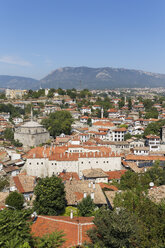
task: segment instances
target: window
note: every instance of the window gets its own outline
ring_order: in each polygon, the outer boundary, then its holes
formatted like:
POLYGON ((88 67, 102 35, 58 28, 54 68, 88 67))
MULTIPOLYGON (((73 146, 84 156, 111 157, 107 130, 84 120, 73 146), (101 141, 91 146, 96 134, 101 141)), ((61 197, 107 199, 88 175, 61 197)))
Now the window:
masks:
POLYGON ((53 166, 53 163, 52 164, 53 166))
POLYGON ((83 164, 83 162, 80 163, 83 164))
POLYGON ((31 165, 31 162, 28 164, 31 165))
POLYGON ((38 165, 39 165, 38 161, 37 164, 38 165))
POLYGON ((41 165, 43 165, 43 162, 41 162, 41 165))

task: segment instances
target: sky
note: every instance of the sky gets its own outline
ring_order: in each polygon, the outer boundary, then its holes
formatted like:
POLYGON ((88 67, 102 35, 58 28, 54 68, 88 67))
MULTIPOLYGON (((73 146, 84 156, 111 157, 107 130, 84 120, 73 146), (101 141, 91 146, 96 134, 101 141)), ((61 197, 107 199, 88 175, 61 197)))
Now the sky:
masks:
POLYGON ((54 70, 61 67, 70 66, 109 67, 135 69, 159 73, 165 73, 165 0, 0 0, 0 75, 12 75, 29 77, 41 79, 54 70))

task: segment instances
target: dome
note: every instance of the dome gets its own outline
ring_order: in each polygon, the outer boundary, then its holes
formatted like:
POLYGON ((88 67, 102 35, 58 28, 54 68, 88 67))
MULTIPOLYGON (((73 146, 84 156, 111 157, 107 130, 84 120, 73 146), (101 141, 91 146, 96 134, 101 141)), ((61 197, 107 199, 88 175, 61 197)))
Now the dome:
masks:
POLYGON ((37 128, 35 127, 44 127, 42 125, 37 122, 33 121, 29 121, 24 124, 20 126, 22 127, 29 128, 33 127, 37 128))

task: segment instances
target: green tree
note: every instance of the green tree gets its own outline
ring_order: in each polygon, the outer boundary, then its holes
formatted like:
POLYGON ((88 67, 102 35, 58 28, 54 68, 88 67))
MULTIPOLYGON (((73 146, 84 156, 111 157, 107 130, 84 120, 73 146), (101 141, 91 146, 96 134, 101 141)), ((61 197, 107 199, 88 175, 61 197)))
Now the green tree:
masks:
POLYGON ((55 137, 61 134, 61 133, 70 134, 71 132, 71 125, 73 121, 71 114, 67 111, 58 111, 54 113, 51 113, 48 118, 43 120, 42 123, 50 133, 51 136, 55 137))
POLYGON ((131 138, 133 136, 129 133, 126 133, 124 136, 124 141, 125 141, 131 138))
POLYGON ((55 230, 57 231, 50 233, 52 234, 45 234, 45 235, 41 237, 36 239, 36 244, 37 248, 55 248, 62 247, 62 245, 63 245, 65 241, 63 232, 61 231, 59 231, 55 230))
POLYGON ((161 203, 162 204, 156 204, 153 202, 148 198, 146 193, 137 191, 138 190, 129 190, 122 193, 116 195, 114 202, 115 207, 121 208, 131 212, 132 214, 136 215, 139 223, 141 223, 141 241, 139 246, 137 247, 146 248, 150 247, 157 248, 161 248, 165 247, 165 218, 162 216, 165 216, 165 205, 161 203))
POLYGON ((63 215, 66 216, 70 216, 71 212, 72 210, 73 212, 73 216, 75 217, 76 216, 77 218, 78 214, 78 209, 75 207, 69 206, 65 208, 65 211, 63 215))
POLYGON ((125 105, 124 98, 123 96, 121 99, 122 100, 118 102, 119 109, 120 109, 125 105))
POLYGON ((13 141, 14 139, 14 133, 12 129, 10 128, 6 128, 4 132, 4 137, 6 140, 13 141))
POLYGON ((55 176, 51 176, 53 177, 47 177, 39 180, 39 181, 35 188, 34 192, 36 196, 36 198, 34 202, 34 208, 37 212, 38 214, 51 215, 58 215, 64 212, 66 203, 64 187, 64 184, 63 184, 61 179, 55 176))
POLYGON ((33 247, 33 241, 30 231, 31 233, 30 224, 31 224, 27 219, 29 218, 29 214, 27 211, 23 211, 11 210, 6 209, 2 211, 0 211, 0 247, 7 248, 11 248, 28 247, 24 245, 26 243, 30 245, 30 247, 33 247))
POLYGON ((87 123, 89 126, 92 126, 92 122, 91 118, 88 118, 87 123))
POLYGON ((24 199, 23 195, 19 193, 16 191, 13 192, 12 191, 6 199, 5 204, 11 206, 16 209, 19 210, 23 208, 24 200, 24 199))
POLYGON ((130 97, 128 100, 128 109, 131 110, 132 108, 132 101, 130 97))
POLYGON ((59 95, 65 95, 65 91, 63 89, 59 88, 58 89, 57 91, 59 95))
POLYGON ((161 134, 161 129, 163 125, 164 127, 165 123, 165 120, 158 120, 160 121, 149 123, 148 125, 144 132, 144 136, 146 136, 150 134, 154 134, 160 136, 161 134))
POLYGON ((0 177, 0 190, 1 192, 4 188, 9 186, 9 178, 7 177, 8 178, 4 177, 0 177))
POLYGON ((149 99, 145 99, 143 102, 144 106, 146 111, 150 111, 154 103, 153 101, 149 99))
POLYGON ((48 93, 47 97, 49 98, 53 98, 55 91, 55 89, 53 88, 51 88, 48 93))
POLYGON ((89 194, 87 197, 83 198, 81 202, 79 203, 77 207, 79 211, 80 216, 92 216, 93 213, 95 208, 95 205, 93 201, 90 196, 89 194))
POLYGON ((139 234, 140 234, 140 230, 137 219, 134 215, 127 211, 122 209, 115 209, 114 211, 103 209, 101 209, 95 217, 93 223, 94 221, 95 226, 94 228, 88 231, 88 235, 92 241, 93 245, 97 245, 98 247, 111 248, 124 248, 128 247, 131 248, 136 247, 140 247, 139 245, 140 241, 139 234))
POLYGON ((156 108, 151 108, 150 111, 145 114, 145 117, 146 119, 153 118, 157 119, 159 114, 156 108))
POLYGON ((16 147, 22 147, 24 145, 20 142, 19 142, 18 138, 17 140, 13 140, 12 144, 16 147))

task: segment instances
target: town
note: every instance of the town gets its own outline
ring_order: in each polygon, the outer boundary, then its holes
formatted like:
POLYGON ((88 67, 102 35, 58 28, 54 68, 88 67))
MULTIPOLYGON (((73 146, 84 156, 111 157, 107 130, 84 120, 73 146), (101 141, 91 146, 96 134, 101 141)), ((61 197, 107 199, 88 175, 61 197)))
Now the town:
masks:
POLYGON ((77 89, 56 89, 52 88, 33 90, 5 89, 0 94, 0 225, 4 225, 7 220, 9 225, 4 236, 0 242, 0 247, 102 247, 165 247, 165 217, 165 207, 164 203, 165 197, 165 87, 157 88, 124 88, 99 90, 77 89), (17 239, 12 234, 13 222, 21 226, 23 240, 17 239), (26 214, 32 223, 30 227, 22 216, 26 214), (51 239, 56 246, 51 245, 51 239), (14 246, 9 242, 16 242, 14 246))

